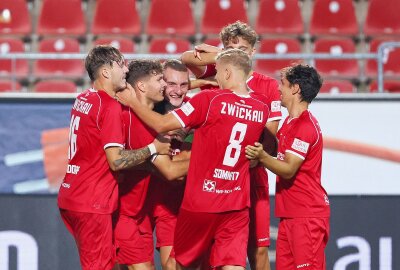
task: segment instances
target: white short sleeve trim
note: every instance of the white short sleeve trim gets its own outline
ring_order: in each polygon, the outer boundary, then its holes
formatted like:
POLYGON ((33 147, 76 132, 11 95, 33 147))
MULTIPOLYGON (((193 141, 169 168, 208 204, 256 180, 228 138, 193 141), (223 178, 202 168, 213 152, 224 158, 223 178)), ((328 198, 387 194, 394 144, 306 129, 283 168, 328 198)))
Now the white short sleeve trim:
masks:
POLYGON ((170 112, 177 118, 183 128, 187 127, 186 126, 184 122, 183 121, 175 111, 170 112))
POLYGON ((109 143, 105 145, 104 148, 105 149, 111 147, 119 147, 123 148, 125 147, 121 144, 117 143, 109 143))
POLYGON ((299 154, 298 153, 291 150, 287 150, 284 152, 290 153, 302 159, 303 160, 305 160, 305 157, 299 154))

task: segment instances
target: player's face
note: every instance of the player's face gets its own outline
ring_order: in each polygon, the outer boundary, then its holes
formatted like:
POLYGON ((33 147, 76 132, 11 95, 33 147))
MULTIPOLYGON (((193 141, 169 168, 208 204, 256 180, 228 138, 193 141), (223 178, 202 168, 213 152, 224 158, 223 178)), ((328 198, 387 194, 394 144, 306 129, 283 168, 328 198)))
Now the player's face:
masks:
POLYGON ((164 98, 164 93, 166 85, 162 74, 154 74, 149 76, 148 80, 145 84, 145 94, 148 99, 155 103, 162 101, 164 98))
POLYGON ((287 107, 290 100, 290 98, 292 95, 292 90, 293 86, 291 86, 289 82, 283 74, 281 77, 281 80, 279 86, 279 90, 280 94, 281 104, 283 107, 287 107))
POLYGON ((174 70, 168 67, 164 72, 163 76, 166 83, 165 94, 165 98, 175 107, 180 107, 188 91, 189 83, 188 72, 183 72, 174 70))
POLYGON ((247 41, 241 37, 238 37, 237 43, 234 43, 231 39, 225 48, 224 46, 224 49, 239 49, 245 52, 249 55, 250 59, 254 54, 255 52, 255 48, 251 46, 251 44, 247 41))
POLYGON ((123 58, 120 62, 116 62, 114 61, 111 68, 111 77, 112 83, 114 87, 114 92, 117 92, 126 88, 126 74, 128 73, 128 69, 125 63, 124 59, 123 58))

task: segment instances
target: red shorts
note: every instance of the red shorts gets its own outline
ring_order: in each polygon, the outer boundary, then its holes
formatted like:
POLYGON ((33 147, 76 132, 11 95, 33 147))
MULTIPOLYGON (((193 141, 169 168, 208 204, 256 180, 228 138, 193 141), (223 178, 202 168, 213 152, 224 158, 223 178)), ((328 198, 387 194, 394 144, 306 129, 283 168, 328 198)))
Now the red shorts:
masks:
POLYGON ((246 266, 246 256, 248 236, 248 229, 249 219, 248 208, 242 210, 219 213, 206 213, 192 212, 181 209, 179 213, 176 227, 174 243, 174 255, 178 263, 185 267, 198 267, 202 262, 211 248, 210 259, 210 265, 213 267, 219 267, 227 265, 246 266))
POLYGON ((307 270, 322 270, 326 269, 326 266, 324 250, 327 244, 329 236, 329 218, 282 218, 279 224, 278 231, 278 237, 276 245, 276 268, 280 270, 298 269, 307 270))
POLYGON ((108 270, 112 269, 115 263, 115 248, 113 243, 112 220, 111 214, 99 214, 78 212, 60 209, 61 216, 67 228, 74 237, 77 245, 80 258, 80 262, 83 270, 108 270))
POLYGON ((131 217, 123 215, 120 215, 116 224, 114 232, 117 249, 117 260, 119 264, 124 264, 129 265, 148 262, 153 262, 153 239, 151 223, 148 217, 146 217, 142 220, 137 220, 131 217))
POLYGON ((177 217, 182 200, 184 191, 184 185, 182 184, 175 185, 159 179, 152 179, 149 194, 149 200, 152 205, 152 211, 153 221, 155 225, 156 237, 157 238, 156 247, 159 248, 165 246, 173 246, 174 235, 177 217))
POLYGON ((251 180, 251 190, 250 188, 251 196, 250 221, 249 242, 249 248, 264 247, 270 247, 270 203, 269 196, 268 175, 264 167, 257 166, 256 168, 250 170, 251 180))

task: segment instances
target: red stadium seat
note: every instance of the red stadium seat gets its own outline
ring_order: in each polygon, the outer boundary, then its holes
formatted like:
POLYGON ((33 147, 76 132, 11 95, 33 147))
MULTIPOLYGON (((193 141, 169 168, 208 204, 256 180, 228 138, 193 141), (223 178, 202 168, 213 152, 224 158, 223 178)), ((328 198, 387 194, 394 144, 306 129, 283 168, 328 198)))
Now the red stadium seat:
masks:
MULTIPOLYGON (((13 70, 13 65, 12 60, 4 59, 0 61, 0 76, 5 76, 10 77, 14 75, 18 77, 24 77, 28 75, 28 61, 23 59, 16 60, 15 65, 15 70, 13 70)), ((4 55, 10 53, 18 53, 25 52, 24 46, 23 42, 19 39, 9 38, 0 38, 0 55, 4 55)))
POLYGON ((150 8, 149 16, 147 22, 147 28, 146 33, 149 35, 157 35, 174 34, 179 35, 190 36, 195 34, 195 26, 191 6, 191 0, 153 0, 149 2, 151 3, 150 8))
POLYGON ((27 0, 0 0, 0 34, 24 35, 30 35, 32 30, 31 22, 30 18, 30 14, 28 11, 27 0))
POLYGON ((93 35, 108 34, 120 34, 137 35, 141 33, 141 28, 140 19, 136 7, 136 0, 97 0, 95 9, 92 30, 93 35))
POLYGON ((369 36, 386 35, 400 34, 400 30, 399 7, 399 0, 384 0, 386 1, 378 0, 370 0, 369 3, 366 20, 364 26, 364 33, 369 36))
POLYGON ((36 83, 33 90, 38 93, 75 93, 77 92, 77 88, 74 82, 66 80, 44 80, 36 83))
MULTIPOLYGON (((393 49, 388 49, 383 53, 385 53, 384 58, 384 64, 383 68, 385 76, 400 76, 400 48, 391 48, 393 49)), ((377 61, 373 60, 368 60, 367 65, 366 72, 368 76, 372 76, 372 77, 377 75, 377 61)), ((376 39, 371 41, 370 46, 370 52, 377 52, 378 47, 382 42, 387 41, 396 41, 388 38, 386 39, 376 39)), ((395 40, 400 42, 400 39, 395 40)))
POLYGON ((205 0, 205 6, 202 19, 201 26, 201 31, 204 35, 211 34, 218 34, 223 27, 238 20, 247 23, 248 21, 245 5, 246 1, 240 0, 205 0))
POLYGON ((319 35, 323 34, 330 35, 358 35, 358 26, 355 14, 353 3, 351 0, 315 0, 314 6, 310 23, 310 35, 319 35))
POLYGON ((131 39, 120 37, 116 38, 101 38, 97 39, 94 41, 94 45, 110 45, 118 49, 123 53, 135 53, 136 49, 135 48, 135 44, 131 39))
POLYGON ((42 3, 41 14, 40 12, 37 31, 38 35, 47 35, 51 34, 64 35, 84 35, 86 32, 86 27, 83 10, 82 9, 82 0, 70 0, 66 1, 52 0, 43 0, 42 3))
POLYGON ((20 92, 21 90, 21 85, 16 80, 14 83, 10 80, 0 80, 0 92, 15 92, 13 91, 20 92))
MULTIPOLYGON (((345 60, 341 59, 337 60, 331 59, 333 60, 315 60, 315 66, 322 74, 326 76, 343 77, 357 77, 359 74, 359 69, 357 60, 345 60)), ((340 55, 343 53, 355 53, 355 46, 354 42, 350 39, 342 38, 338 38, 334 39, 323 39, 317 40, 314 44, 314 53, 329 53, 332 55, 340 55)))
POLYGON ((274 33, 279 34, 294 34, 299 35, 304 33, 304 27, 299 6, 300 2, 291 0, 261 0, 259 4, 258 16, 257 17, 255 29, 257 33, 261 35, 266 34, 274 33))
POLYGON ((328 81, 324 81, 319 93, 328 93, 332 94, 343 93, 354 93, 356 92, 356 88, 355 87, 351 82, 347 81, 336 81, 326 80, 328 81))
POLYGON ((152 53, 166 53, 171 54, 182 53, 186 51, 191 49, 191 45, 189 41, 185 39, 171 38, 159 38, 157 39, 153 39, 150 41, 149 48, 149 52, 152 53))
MULTIPOLYGON (((400 81, 386 81, 385 79, 384 84, 384 92, 395 93, 400 93, 400 81)), ((375 93, 379 90, 378 89, 377 81, 373 81, 370 85, 370 91, 371 93, 375 93)))
MULTIPOLYGON (((265 39, 260 42, 260 47, 258 51, 260 53, 274 53, 278 55, 283 55, 289 53, 301 53, 301 45, 297 39, 290 39, 286 38, 284 39, 265 39)), ((288 60, 257 60, 255 67, 255 70, 261 73, 264 73, 271 76, 279 76, 281 69, 288 66, 299 60, 291 59, 288 60)))
MULTIPOLYGON (((83 61, 79 59, 63 60, 65 59, 51 60, 43 59, 35 61, 34 70, 34 74, 39 77, 55 77, 53 76, 66 77, 81 78, 84 74, 83 65, 83 61)), ((39 45, 39 53, 80 53, 79 45, 78 41, 73 38, 51 38, 42 40, 39 45)))

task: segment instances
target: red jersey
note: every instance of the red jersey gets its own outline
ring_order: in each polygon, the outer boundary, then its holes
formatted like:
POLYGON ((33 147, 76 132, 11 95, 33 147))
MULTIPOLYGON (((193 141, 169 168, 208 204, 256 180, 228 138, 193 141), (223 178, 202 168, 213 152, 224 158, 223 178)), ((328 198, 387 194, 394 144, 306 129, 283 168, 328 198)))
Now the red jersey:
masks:
MULTIPOLYGON (((147 192, 151 175, 149 171, 131 169, 122 173, 121 178, 122 179, 119 184, 120 206, 120 214, 137 217, 136 216, 142 214, 143 207, 147 192)), ((123 112, 123 120, 126 127, 126 144, 127 149, 138 149, 144 147, 153 142, 157 135, 157 133, 141 121, 131 109, 125 108, 123 112)))
POLYGON ((249 161, 245 156, 245 146, 258 141, 268 118, 270 111, 264 96, 251 93, 245 96, 240 96, 227 89, 223 90, 202 91, 180 108, 172 112, 178 119, 184 128, 188 126, 195 129, 190 162, 183 202, 181 207, 186 210, 194 212, 203 212, 216 213, 242 209, 250 206, 249 193, 250 186, 249 179, 249 161))
POLYGON ((277 135, 279 142, 277 159, 284 160, 286 152, 293 154, 304 160, 295 176, 291 179, 283 179, 277 175, 276 192, 276 199, 275 213, 277 217, 288 217, 292 218, 299 217, 329 217, 330 211, 328 196, 321 184, 321 171, 323 143, 322 133, 319 124, 313 115, 307 109, 297 118, 291 119, 287 117, 277 135))
POLYGON ((71 111, 71 116, 69 140, 69 150, 68 155, 69 161, 66 174, 60 189, 58 196, 58 206, 63 209, 81 212, 108 214, 113 212, 117 208, 118 194, 118 190, 116 178, 116 173, 110 169, 104 150, 108 147, 113 146, 123 147, 124 141, 124 132, 122 120, 122 110, 121 105, 104 91, 97 91, 89 89, 79 95, 76 99, 71 111))

